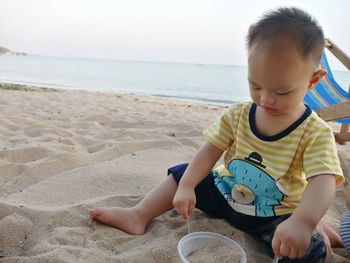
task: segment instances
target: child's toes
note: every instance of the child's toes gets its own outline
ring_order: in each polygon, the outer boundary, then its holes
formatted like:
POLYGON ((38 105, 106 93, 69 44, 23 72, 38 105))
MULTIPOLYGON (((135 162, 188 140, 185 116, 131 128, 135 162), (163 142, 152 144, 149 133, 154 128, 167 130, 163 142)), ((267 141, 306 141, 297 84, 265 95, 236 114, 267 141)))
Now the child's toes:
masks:
POLYGON ((88 211, 91 217, 92 217, 96 218, 100 216, 102 212, 101 211, 100 209, 96 208, 95 209, 91 209, 88 211))

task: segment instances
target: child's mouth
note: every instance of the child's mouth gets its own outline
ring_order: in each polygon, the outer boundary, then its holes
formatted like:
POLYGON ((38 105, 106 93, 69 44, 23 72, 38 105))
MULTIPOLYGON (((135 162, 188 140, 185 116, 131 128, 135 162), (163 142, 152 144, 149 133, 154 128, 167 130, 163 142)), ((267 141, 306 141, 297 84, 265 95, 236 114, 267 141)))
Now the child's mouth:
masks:
POLYGON ((275 113, 276 111, 276 109, 267 107, 262 107, 265 112, 270 113, 275 113))

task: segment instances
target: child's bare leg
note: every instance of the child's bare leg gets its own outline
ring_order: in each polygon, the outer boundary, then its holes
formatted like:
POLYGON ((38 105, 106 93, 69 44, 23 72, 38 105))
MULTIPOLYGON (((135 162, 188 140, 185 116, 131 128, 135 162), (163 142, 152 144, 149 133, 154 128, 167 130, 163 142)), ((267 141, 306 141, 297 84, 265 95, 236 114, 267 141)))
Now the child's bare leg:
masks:
MULTIPOLYGON (((319 223, 315 231, 323 235, 324 240, 326 245, 327 251, 327 255, 324 261, 324 263, 329 263, 333 262, 333 253, 331 247, 330 238, 329 240, 328 234, 326 234, 323 228, 323 225, 321 228, 320 223, 319 223)), ((319 221, 322 222, 322 221, 323 220, 319 221)), ((324 223, 323 223, 324 225, 326 224, 324 223)))
POLYGON ((112 226, 131 234, 139 235, 144 233, 147 225, 152 219, 173 208, 173 199, 177 189, 177 183, 171 174, 165 180, 145 196, 136 206, 129 208, 118 207, 110 208, 94 208, 89 211, 90 216, 104 223, 112 226))
POLYGON ((341 239, 339 234, 335 231, 323 220, 321 220, 318 225, 319 229, 326 234, 330 242, 331 247, 344 247, 341 239))

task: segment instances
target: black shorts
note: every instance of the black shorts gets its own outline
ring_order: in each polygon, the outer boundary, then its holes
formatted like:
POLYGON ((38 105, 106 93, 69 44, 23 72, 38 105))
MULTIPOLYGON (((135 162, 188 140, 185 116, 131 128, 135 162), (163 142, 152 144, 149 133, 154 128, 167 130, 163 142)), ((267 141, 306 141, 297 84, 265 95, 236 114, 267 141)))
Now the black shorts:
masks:
MULTIPOLYGON (((259 217, 246 215, 235 211, 227 202, 215 185, 214 180, 213 174, 211 171, 206 178, 195 188, 196 200, 196 207, 206 213, 214 217, 228 220, 228 222, 237 228, 244 231, 250 232, 254 232, 252 228, 259 228, 264 225, 276 219, 276 217, 259 217)), ((168 175, 171 173, 178 184, 188 165, 189 164, 185 163, 169 168, 168 171, 168 175)))
MULTIPOLYGON (((290 214, 286 215, 269 217, 259 217, 242 214, 234 210, 227 202, 215 185, 213 174, 211 171, 206 178, 196 186, 195 190, 196 198, 196 207, 206 213, 214 217, 227 220, 233 226, 241 230, 260 237, 267 245, 271 257, 273 257, 273 253, 271 245, 275 230, 279 224, 288 218, 290 214)), ((280 260, 281 263, 289 262, 308 263, 315 262, 313 263, 323 262, 326 256, 326 246, 322 235, 318 234, 313 234, 311 241, 310 246, 305 256, 301 259, 292 260, 286 257, 280 260)), ((186 162, 168 169, 168 175, 172 174, 176 182, 179 183, 188 165, 186 162)))

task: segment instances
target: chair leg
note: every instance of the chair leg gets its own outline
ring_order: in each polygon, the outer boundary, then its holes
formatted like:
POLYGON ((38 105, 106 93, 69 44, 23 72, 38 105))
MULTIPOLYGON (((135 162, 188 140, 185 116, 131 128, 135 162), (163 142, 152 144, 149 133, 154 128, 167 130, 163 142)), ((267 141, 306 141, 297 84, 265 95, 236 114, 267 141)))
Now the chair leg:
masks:
POLYGON ((345 145, 348 142, 350 142, 350 134, 349 129, 350 125, 348 124, 342 124, 339 132, 335 132, 334 134, 336 142, 341 145, 345 145))
POLYGON ((350 163, 349 161, 350 161, 348 157, 347 152, 344 150, 338 149, 337 152, 338 152, 338 156, 341 166, 342 169, 344 174, 345 180, 345 185, 347 186, 348 190, 348 200, 350 204, 350 187, 349 183, 350 177, 350 172, 348 168, 347 168, 350 163))
POLYGON ((349 132, 350 124, 342 124, 340 129, 340 133, 345 133, 349 132))

